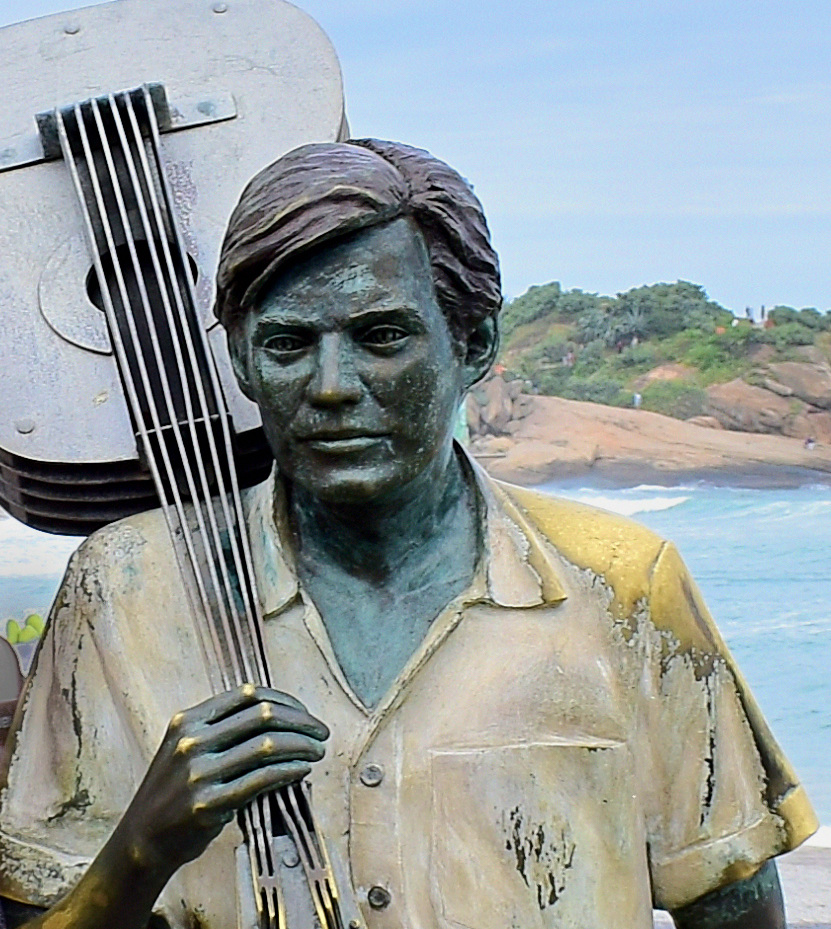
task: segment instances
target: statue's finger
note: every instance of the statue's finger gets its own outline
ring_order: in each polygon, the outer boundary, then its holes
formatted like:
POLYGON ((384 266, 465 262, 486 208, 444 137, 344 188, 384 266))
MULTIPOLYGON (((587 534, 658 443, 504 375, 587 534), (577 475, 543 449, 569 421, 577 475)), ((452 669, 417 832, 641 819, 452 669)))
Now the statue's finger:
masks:
POLYGON ((208 782, 222 783, 234 780, 253 770, 296 761, 311 762, 319 761, 324 755, 324 748, 319 741, 296 733, 263 734, 219 753, 207 753, 194 760, 191 770, 190 780, 196 784, 208 782))
POLYGON ((188 722, 197 723, 203 722, 211 724, 221 721, 245 708, 261 702, 268 702, 305 711, 303 704, 292 696, 270 688, 249 683, 240 686, 211 697, 194 707, 176 715, 171 722, 173 727, 180 726, 188 722))
POLYGON ((268 766, 249 772, 236 779, 215 787, 207 794, 204 802, 213 812, 220 813, 240 809, 261 794, 279 789, 301 780, 311 772, 311 765, 303 761, 293 761, 268 766))
POLYGON ((294 732, 321 742, 329 737, 328 727, 321 721, 310 715, 305 709, 276 704, 268 701, 262 701, 207 726, 201 740, 208 751, 220 751, 247 740, 260 733, 273 733, 294 732))

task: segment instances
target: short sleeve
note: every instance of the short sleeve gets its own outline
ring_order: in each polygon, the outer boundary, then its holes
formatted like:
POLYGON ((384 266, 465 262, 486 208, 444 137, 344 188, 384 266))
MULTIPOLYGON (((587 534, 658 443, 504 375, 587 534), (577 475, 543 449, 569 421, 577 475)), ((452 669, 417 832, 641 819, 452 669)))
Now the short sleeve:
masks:
POLYGON ((96 734, 107 730, 118 745, 126 742, 121 723, 109 697, 107 674, 94 640, 94 621, 84 608, 84 557, 75 553, 61 587, 22 696, 8 751, 9 766, 0 798, 0 893, 19 901, 46 906, 58 899, 78 880, 115 824, 117 801, 125 789, 116 780, 124 771, 118 753, 106 752, 96 734), (98 770, 105 774, 105 783, 92 783, 98 770))
POLYGON ((7 755, 8 767, 0 791, 0 895, 39 906, 51 906, 80 879, 123 815, 145 773, 174 712, 203 701, 211 691, 164 522, 157 512, 110 525, 91 536, 74 555, 59 591, 19 705, 7 755))
POLYGON ((767 859, 796 847, 818 828, 817 818, 795 773, 774 739, 761 712, 718 631, 697 588, 673 545, 664 544, 653 567, 646 616, 639 626, 640 645, 645 650, 644 674, 641 684, 641 727, 646 765, 643 781, 654 902, 659 908, 676 909, 721 886, 752 875, 767 859))

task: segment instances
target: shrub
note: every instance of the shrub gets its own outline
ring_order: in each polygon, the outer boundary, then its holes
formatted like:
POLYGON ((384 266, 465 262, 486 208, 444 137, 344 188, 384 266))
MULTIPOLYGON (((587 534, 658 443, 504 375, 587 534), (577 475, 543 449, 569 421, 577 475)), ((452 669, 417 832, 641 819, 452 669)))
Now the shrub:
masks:
POLYGON ((659 357, 656 348, 652 344, 646 343, 640 343, 635 345, 631 345, 624 349, 618 356, 618 360, 621 366, 626 367, 654 367, 659 361, 659 357))
POLYGON ((815 308, 811 307, 801 308, 798 314, 798 322, 811 329, 821 331, 828 328, 831 323, 831 318, 826 314, 822 314, 815 308))
POLYGON ((604 361, 605 353, 605 342, 601 339, 595 339, 579 349, 576 356, 575 373, 580 374, 588 374, 595 370, 604 361))
POLYGON ((795 309, 791 307, 782 305, 778 305, 768 312, 768 319, 773 321, 777 326, 798 321, 799 315, 795 309))
POLYGON ((542 394, 552 396, 563 396, 565 387, 571 376, 571 369, 559 364, 554 365, 542 365, 532 369, 527 368, 523 369, 523 377, 531 381, 535 391, 542 394))
POLYGON ((553 363, 560 363, 570 350, 574 349, 574 343, 571 343, 564 339, 561 334, 555 332, 545 336, 539 345, 537 350, 534 351, 534 355, 553 363))
POLYGON ((622 405, 631 399, 631 394, 623 390, 622 385, 616 380, 600 376, 586 378, 576 377, 570 378, 560 395, 568 399, 587 401, 609 405, 622 405))
POLYGON ((704 414, 707 408, 707 397, 705 391, 699 386, 678 380, 653 382, 644 389, 642 396, 642 408, 680 419, 688 419, 695 416, 704 414))
POLYGON ((560 282, 552 282, 548 284, 533 286, 522 295, 505 304, 501 317, 503 329, 506 335, 518 327, 555 312, 561 293, 560 282))
POLYGON ((813 331, 797 321, 790 321, 783 324, 777 324, 774 328, 763 331, 764 341, 769 343, 781 350, 790 346, 809 345, 813 344, 815 336, 813 331))

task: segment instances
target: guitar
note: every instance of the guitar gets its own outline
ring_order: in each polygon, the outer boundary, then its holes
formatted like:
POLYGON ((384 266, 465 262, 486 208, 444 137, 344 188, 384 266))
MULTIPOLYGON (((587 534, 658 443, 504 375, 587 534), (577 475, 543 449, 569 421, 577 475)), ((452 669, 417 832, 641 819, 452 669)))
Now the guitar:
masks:
MULTIPOLYGON (((0 276, 4 297, 5 338, 0 352, 0 503, 30 527, 80 535, 138 511, 161 505, 170 530, 205 660, 218 691, 250 682, 272 684, 239 488, 264 479, 271 465, 255 406, 242 396, 232 374, 222 331, 210 316, 213 278, 225 220, 246 180, 280 154, 306 141, 342 138, 345 126, 339 66, 327 39, 302 12, 282 1, 118 0, 112 3, 8 27, 1 34, 6 53, 0 67, 8 101, 0 148, 0 276)), ((345 929, 344 907, 313 812, 308 786, 302 783, 261 798, 240 813, 258 929, 294 929, 280 877, 278 846, 294 842, 321 929, 345 929)))

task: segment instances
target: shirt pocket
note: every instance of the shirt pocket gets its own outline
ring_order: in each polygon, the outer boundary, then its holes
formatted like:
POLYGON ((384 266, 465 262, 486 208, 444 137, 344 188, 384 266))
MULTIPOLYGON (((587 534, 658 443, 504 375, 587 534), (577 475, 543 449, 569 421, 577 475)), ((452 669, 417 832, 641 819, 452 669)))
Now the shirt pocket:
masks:
POLYGON ((545 929, 552 926, 580 929, 639 929, 653 926, 644 827, 634 783, 632 758, 626 743, 603 741, 520 745, 466 750, 444 750, 431 752, 432 807, 431 842, 431 891, 439 926, 469 929, 545 929))

